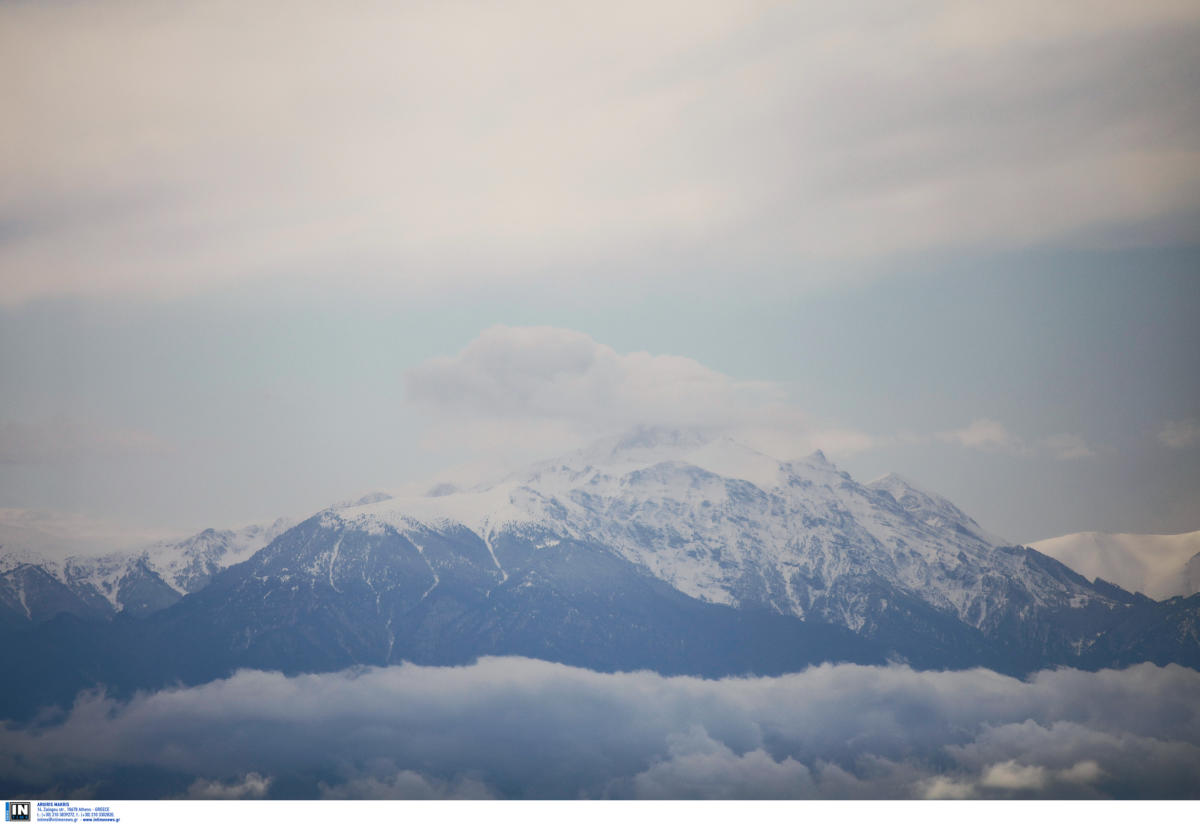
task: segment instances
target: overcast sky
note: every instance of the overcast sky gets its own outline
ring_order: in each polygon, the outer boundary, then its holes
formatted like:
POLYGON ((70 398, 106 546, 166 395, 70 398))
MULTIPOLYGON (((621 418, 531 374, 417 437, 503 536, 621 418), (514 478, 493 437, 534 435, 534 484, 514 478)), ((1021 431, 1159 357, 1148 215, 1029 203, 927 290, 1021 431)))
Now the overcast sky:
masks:
POLYGON ((549 454, 611 428, 646 421, 728 429, 783 459, 819 448, 862 481, 895 470, 951 498, 991 530, 1020 542, 1073 531, 1178 532, 1200 529, 1200 16, 1195 2, 733 4, 710 3, 544 4, 221 2, 175 7, 119 0, 100 4, 12 2, 0 8, 0 234, 0 510, 42 510, 149 530, 183 530, 303 514, 360 492, 549 454))

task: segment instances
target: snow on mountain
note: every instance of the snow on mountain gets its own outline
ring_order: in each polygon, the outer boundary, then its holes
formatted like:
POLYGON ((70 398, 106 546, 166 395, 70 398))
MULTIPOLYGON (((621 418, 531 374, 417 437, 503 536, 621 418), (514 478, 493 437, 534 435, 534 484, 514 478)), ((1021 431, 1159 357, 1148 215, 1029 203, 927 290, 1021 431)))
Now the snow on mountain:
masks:
POLYGON ((779 461, 726 438, 679 430, 644 428, 533 467, 490 486, 423 497, 401 497, 325 513, 323 526, 376 532, 392 528, 403 534, 462 525, 489 544, 508 531, 598 543, 687 595, 712 603, 761 607, 797 617, 813 616, 858 630, 866 619, 861 602, 872 580, 883 582, 980 628, 1001 615, 1007 596, 1000 580, 1012 581, 1035 606, 1085 605, 1098 597, 1095 591, 1029 564, 1020 554, 996 552, 997 541, 957 508, 893 476, 862 486, 817 452, 802 460, 779 461))
POLYGON ((485 655, 520 655, 605 670, 650 670, 708 676, 792 672, 823 661, 896 662, 936 669, 985 666, 1018 676, 1051 666, 1118 667, 1146 660, 1200 668, 1200 597, 1159 602, 1086 579, 1037 550, 1000 545, 954 505, 894 476, 862 485, 819 454, 782 462, 723 437, 678 430, 640 429, 469 489, 443 485, 367 497, 323 510, 286 530, 283 524, 239 534, 212 531, 85 568, 72 581, 79 596, 40 568, 23 563, 0 577, 0 628, 24 627, 12 637, 28 651, 70 650, 71 667, 46 673, 32 691, 25 682, 0 689, 0 700, 33 713, 47 690, 68 699, 99 683, 128 691, 216 679, 244 667, 309 673, 405 661, 455 666, 485 655), (87 594, 140 620, 101 622, 81 637, 34 616, 80 609, 87 594))
POLYGON ((46 557, 42 552, 26 547, 20 547, 9 549, 9 545, 0 543, 0 575, 8 573, 24 565, 42 566, 48 570, 57 570, 60 565, 46 557))
POLYGON ((182 595, 196 591, 206 585, 214 574, 232 565, 246 560, 293 525, 291 519, 281 518, 269 525, 251 525, 235 531, 207 529, 182 541, 157 543, 143 550, 142 556, 170 587, 182 595))
MULTIPOLYGON (((1034 620, 1029 616, 1061 609, 1116 609, 1123 597, 1091 585, 1046 557, 1006 545, 950 502, 894 474, 861 485, 818 452, 800 460, 780 461, 728 438, 700 431, 643 427, 469 489, 441 484, 425 492, 374 493, 324 509, 313 520, 322 535, 318 544, 303 543, 303 561, 279 581, 293 587, 296 569, 327 582, 336 595, 341 568, 357 563, 365 569, 374 562, 362 554, 363 540, 402 538, 418 552, 421 602, 440 585, 448 561, 425 556, 430 541, 451 541, 463 552, 472 539, 480 546, 482 593, 509 580, 504 548, 515 540, 537 552, 566 543, 592 547, 700 602, 769 612, 835 625, 875 637, 907 624, 940 639, 966 638, 944 621, 988 633, 1034 620), (475 536, 463 544, 458 533, 475 536)), ((161 541, 135 551, 73 557, 39 566, 81 601, 71 608, 148 615, 204 588, 217 573, 254 555, 287 533, 292 522, 281 520, 268 527, 254 526, 238 531, 206 530, 183 541, 161 541)), ((12 578, 0 596, 18 618, 26 610, 21 595, 33 557, 0 554, 0 575, 12 578)), ((1081 630, 1068 641, 1078 655, 1094 640, 1081 630)), ((66 596, 39 584, 46 604, 61 604, 66 596)), ((376 601, 382 597, 376 581, 365 580, 376 601)))
POLYGON ((1200 531, 1174 535, 1134 534, 1117 534, 1098 532, 1082 532, 1039 541, 1031 544, 1033 548, 1057 560, 1091 580, 1098 578, 1114 583, 1132 592, 1141 592, 1154 599, 1161 600, 1177 596, 1190 596, 1200 591, 1200 531))
POLYGON ((391 499, 394 496, 390 493, 382 491, 374 491, 353 499, 349 499, 338 503, 328 508, 335 509, 342 509, 365 505, 391 499))
POLYGON ((924 524, 936 529, 948 528, 970 535, 992 545, 1008 545, 1008 541, 984 529, 949 500, 925 491, 909 480, 895 473, 891 473, 868 484, 870 488, 886 492, 907 511, 924 524))
MULTIPOLYGON (((28 579, 28 573, 21 570, 36 568, 67 588, 76 598, 93 611, 141 614, 157 610, 206 585, 218 571, 247 559, 293 524, 290 520, 280 519, 268 526, 254 525, 235 531, 209 529, 182 540, 162 540, 137 549, 112 551, 101 554, 78 553, 55 559, 63 554, 62 545, 54 541, 54 537, 24 529, 8 529, 3 534, 11 542, 0 547, 0 572, 14 592, 23 592, 16 581, 28 579), (14 536, 21 545, 11 544, 14 536)), ((22 600, 21 609, 31 618, 30 611, 22 600)))

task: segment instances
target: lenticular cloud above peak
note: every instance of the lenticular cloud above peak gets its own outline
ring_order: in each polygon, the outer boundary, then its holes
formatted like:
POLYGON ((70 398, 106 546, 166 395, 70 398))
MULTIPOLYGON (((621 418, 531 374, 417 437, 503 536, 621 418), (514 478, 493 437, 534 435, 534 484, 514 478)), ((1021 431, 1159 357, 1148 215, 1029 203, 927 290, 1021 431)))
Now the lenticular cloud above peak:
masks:
POLYGON ((624 429, 639 425, 728 426, 747 410, 780 402, 783 391, 771 383, 736 380, 686 357, 635 352, 623 354, 581 332, 562 328, 494 326, 483 331, 457 355, 435 357, 409 371, 405 379, 409 399, 441 412, 477 416, 568 421, 589 429, 624 429))

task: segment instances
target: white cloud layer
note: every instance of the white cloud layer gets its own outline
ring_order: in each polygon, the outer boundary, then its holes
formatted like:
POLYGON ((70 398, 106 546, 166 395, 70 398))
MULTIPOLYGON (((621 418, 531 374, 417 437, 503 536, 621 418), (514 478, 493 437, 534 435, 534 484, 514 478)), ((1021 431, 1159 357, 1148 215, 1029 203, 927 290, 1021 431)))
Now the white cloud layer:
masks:
POLYGON ((204 686, 143 694, 123 704, 95 694, 83 695, 62 723, 0 728, 0 776, 13 787, 64 795, 85 784, 101 794, 112 774, 149 765, 179 775, 194 794, 323 794, 328 797, 1030 797, 1195 797, 1200 779, 1200 672, 1142 664, 1123 671, 1052 670, 1022 681, 987 671, 917 672, 901 667, 826 665, 783 677, 710 680, 645 673, 603 674, 533 660, 491 658, 460 668, 397 667, 294 677, 248 670, 204 686))
POLYGON ((661 275, 664 260, 692 284, 697 273, 720 271, 744 278, 781 269, 800 280, 827 278, 831 259, 867 259, 909 250, 1022 247, 1039 242, 1116 245, 1193 240, 1200 203, 1199 120, 1194 94, 1200 10, 1189 0, 978 4, 806 3, 626 2, 560 7, 533 2, 402 4, 365 0, 344 4, 263 0, 165 6, 144 0, 10 3, 0 5, 0 91, 10 113, 0 128, 0 304, 64 294, 182 294, 252 279, 316 277, 413 293, 496 284, 513 285, 661 275))

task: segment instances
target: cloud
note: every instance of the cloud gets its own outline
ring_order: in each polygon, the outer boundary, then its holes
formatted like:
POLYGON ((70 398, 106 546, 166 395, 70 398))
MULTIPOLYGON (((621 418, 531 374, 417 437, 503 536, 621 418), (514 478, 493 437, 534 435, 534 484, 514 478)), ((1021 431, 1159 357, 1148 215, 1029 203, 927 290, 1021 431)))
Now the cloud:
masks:
POLYGON ((977 419, 964 428, 936 433, 935 438, 939 441, 977 450, 1023 456, 1047 455, 1058 460, 1071 460, 1093 457, 1097 454, 1081 435, 1067 433, 1051 435, 1031 442, 1012 432, 1001 422, 990 419, 977 419))
POLYGON ((435 449, 468 448, 473 457, 499 452, 508 453, 536 444, 541 455, 565 451, 588 439, 637 426, 665 426, 728 434, 770 455, 789 459, 820 449, 836 457, 893 445, 927 444, 935 441, 993 453, 1071 460, 1094 457, 1096 452, 1079 434, 1058 434, 1031 441, 1011 432, 1002 422, 982 417, 961 428, 932 434, 874 434, 811 419, 792 399, 783 383, 742 380, 720 373, 690 358, 644 352, 620 353, 579 331, 560 328, 494 326, 484 330, 455 355, 434 357, 409 370, 404 377, 407 400, 432 413, 424 445, 435 449))
POLYGON ((527 659, 486 658, 469 667, 442 668, 406 665, 291 677, 249 670, 206 685, 142 694, 123 704, 96 693, 84 694, 60 723, 0 727, 0 783, 33 796, 48 790, 61 797, 84 786, 101 797, 119 775, 154 765, 164 786, 142 785, 145 794, 262 792, 270 797, 485 797, 554 798, 601 797, 1196 797, 1200 769, 1200 673, 1175 666, 1140 665, 1121 671, 1048 670, 1023 681, 986 671, 916 672, 903 667, 824 665, 782 677, 709 680, 646 673, 605 674, 527 659))
POLYGON ((1089 759, 1078 763, 1069 768, 1058 773, 1059 780, 1087 784, 1095 783, 1104 776, 1104 772, 1097 762, 1089 759))
POLYGON ((723 743, 713 740, 703 729, 695 728, 689 731, 668 736, 667 757, 635 776, 633 782, 635 795, 640 798, 657 799, 697 798, 702 799, 787 799, 814 795, 816 788, 811 772, 806 766, 790 757, 777 761, 761 748, 739 754, 723 743))
POLYGON ((412 770, 401 770, 394 773, 386 773, 381 776, 371 775, 354 778, 331 786, 323 782, 319 785, 322 798, 355 800, 376 799, 431 800, 436 799, 486 800, 496 798, 478 779, 464 777, 451 781, 442 781, 428 778, 412 770))
POLYGON ((1076 459, 1094 457, 1096 453, 1081 436, 1074 434, 1058 434, 1041 439, 1038 443, 1044 450, 1057 459, 1062 460, 1072 460, 1076 459))
POLYGON ((1048 780, 1045 768, 1038 766, 1027 766, 1019 764, 1013 760, 991 765, 984 770, 980 784, 984 787, 1011 790, 1037 790, 1043 788, 1048 780))
POLYGON ((787 457, 824 447, 836 455, 868 449, 875 440, 865 433, 814 424, 788 398, 783 386, 772 382, 739 380, 706 367, 691 358, 636 352, 622 354, 580 332, 561 328, 494 326, 485 330, 456 355, 435 357, 410 370, 404 377, 408 400, 434 413, 435 423, 427 442, 438 447, 469 442, 476 453, 533 442, 554 449, 565 448, 587 438, 640 425, 660 425, 738 434, 746 442, 787 457))
POLYGON ((929 800, 942 799, 955 799, 959 800, 972 798, 975 794, 975 788, 972 783, 956 781, 943 776, 937 776, 926 781, 923 785, 921 797, 929 800))
POLYGON ((105 427, 94 423, 61 416, 34 422, 12 421, 0 421, 0 464, 23 464, 74 463, 85 461, 161 456, 171 452, 169 445, 151 433, 135 429, 105 427))
POLYGON ((187 797, 193 799, 228 799, 232 800, 243 799, 260 799, 265 797, 272 781, 253 772, 247 774, 239 780, 227 783, 197 779, 189 789, 187 797))
POLYGON ((534 418, 578 422, 594 427, 625 426, 647 422, 673 422, 684 425, 725 426, 742 410, 752 411, 781 403, 781 390, 772 383, 739 381, 710 369, 690 358, 641 352, 621 354, 579 332, 560 328, 494 326, 484 331, 455 356, 433 358, 406 373, 406 388, 409 399, 443 411, 512 419, 534 418))
POLYGON ((1170 448, 1179 449, 1187 449, 1200 445, 1200 419, 1189 419, 1166 422, 1157 435, 1159 441, 1170 448))
POLYGON ((1018 2, 996 7, 933 1, 899 11, 879 0, 840 4, 617 3, 563 10, 523 1, 498 9, 450 4, 220 2, 164 8, 147 0, 119 0, 103 4, 21 3, 0 5, 0 90, 15 113, 0 131, 0 302, 12 304, 55 295, 176 295, 283 278, 406 293, 644 279, 648 272, 694 288, 697 278, 787 278, 790 284, 828 279, 836 261, 862 261, 906 251, 1193 241, 1200 202, 1199 117, 1192 103, 1200 11, 1186 0, 1120 4, 1018 2))
POLYGON ((942 441, 973 449, 1021 454, 1028 450, 1023 440, 1009 431, 1002 423, 989 419, 977 419, 964 428, 938 433, 937 438, 942 441))

